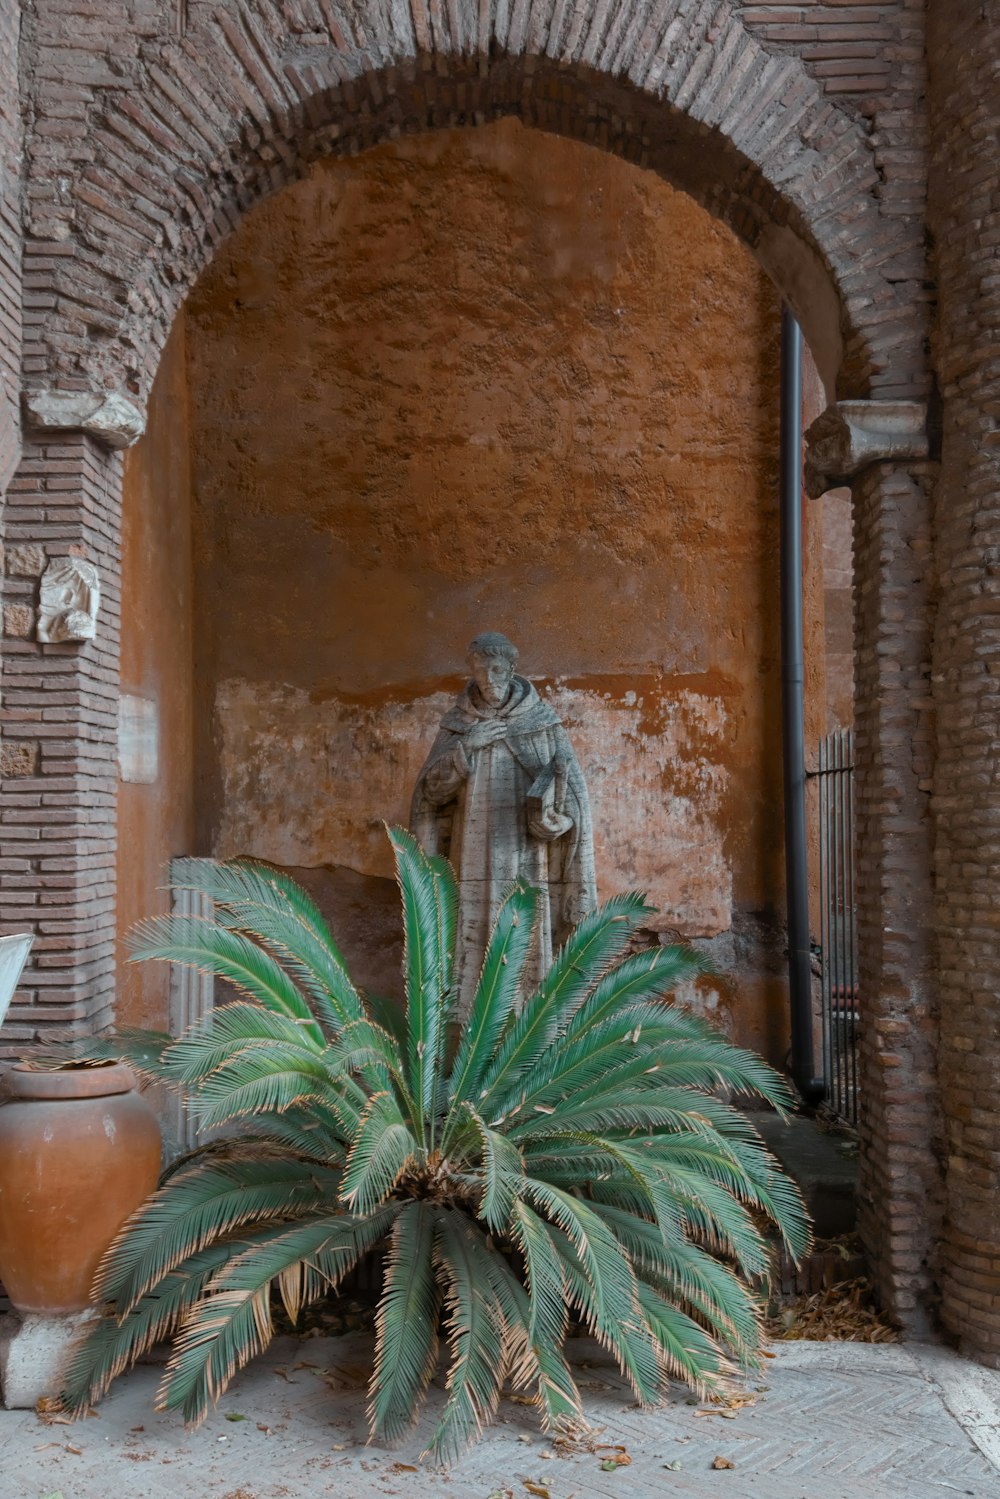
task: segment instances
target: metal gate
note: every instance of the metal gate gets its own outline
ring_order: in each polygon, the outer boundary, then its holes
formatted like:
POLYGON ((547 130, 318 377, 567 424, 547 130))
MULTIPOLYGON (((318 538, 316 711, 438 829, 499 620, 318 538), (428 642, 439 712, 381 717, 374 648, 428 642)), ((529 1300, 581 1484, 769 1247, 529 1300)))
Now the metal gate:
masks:
POLYGON ((816 777, 819 794, 819 859, 821 920, 823 1060, 828 1104, 838 1116, 856 1125, 858 1113, 858 1078, 857 1055, 858 1010, 854 848, 854 730, 835 730, 820 742, 816 777))

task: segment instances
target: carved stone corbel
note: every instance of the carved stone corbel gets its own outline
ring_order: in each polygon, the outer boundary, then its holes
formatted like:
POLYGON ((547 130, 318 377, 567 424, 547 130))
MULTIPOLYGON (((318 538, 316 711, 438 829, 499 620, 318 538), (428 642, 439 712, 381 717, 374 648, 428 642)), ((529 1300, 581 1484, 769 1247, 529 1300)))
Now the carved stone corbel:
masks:
POLYGON ((929 452, 926 405, 911 401, 851 400, 832 404, 811 424, 806 433, 805 487, 810 498, 818 498, 829 490, 847 484, 853 476, 871 464, 884 461, 915 460, 926 458, 929 452))
POLYGON ((40 599, 36 632, 38 640, 45 643, 84 642, 95 638, 97 613, 100 601, 100 582, 97 567, 78 556, 51 560, 42 576, 40 588, 40 599))
POLYGON ((138 407, 126 397, 116 392, 68 391, 25 391, 22 401, 26 424, 34 432, 61 431, 84 431, 111 449, 130 448, 144 434, 145 417, 138 407))

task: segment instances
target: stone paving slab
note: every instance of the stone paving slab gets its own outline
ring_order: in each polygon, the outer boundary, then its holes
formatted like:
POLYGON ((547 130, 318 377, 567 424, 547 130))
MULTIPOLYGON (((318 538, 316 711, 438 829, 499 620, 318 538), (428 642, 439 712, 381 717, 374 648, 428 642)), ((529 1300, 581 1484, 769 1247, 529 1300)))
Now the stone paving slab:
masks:
POLYGON ((178 1417, 153 1412, 158 1367, 142 1365, 117 1383, 95 1416, 71 1425, 47 1424, 33 1412, 0 1412, 0 1494, 3 1499, 242 1499, 376 1499, 393 1495, 406 1499, 545 1499, 777 1499, 1000 1499, 1000 1374, 983 1371, 938 1347, 817 1343, 778 1344, 763 1376, 744 1387, 754 1401, 727 1418, 717 1409, 690 1403, 682 1389, 658 1412, 641 1412, 604 1352, 584 1341, 572 1348, 592 1433, 588 1441, 564 1451, 538 1431, 533 1410, 505 1399, 497 1425, 447 1473, 419 1461, 444 1391, 432 1387, 428 1411, 414 1436, 392 1451, 365 1445, 365 1389, 372 1348, 367 1336, 345 1338, 280 1339, 234 1383, 212 1416, 196 1431, 186 1430, 178 1417), (624 1447, 631 1463, 608 1472, 601 1465, 624 1447), (717 1456, 734 1464, 729 1470, 711 1467, 717 1456))

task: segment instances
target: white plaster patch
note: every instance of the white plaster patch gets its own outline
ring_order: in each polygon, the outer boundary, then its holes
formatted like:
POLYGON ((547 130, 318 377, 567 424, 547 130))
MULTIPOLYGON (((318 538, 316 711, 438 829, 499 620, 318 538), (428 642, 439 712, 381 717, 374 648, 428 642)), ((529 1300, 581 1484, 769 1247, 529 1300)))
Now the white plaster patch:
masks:
POLYGON ((594 822, 597 871, 602 896, 627 888, 644 890, 661 914, 660 926, 675 928, 684 936, 711 936, 730 927, 732 914, 732 873, 724 847, 721 806, 730 775, 720 760, 728 723, 724 701, 686 690, 650 705, 631 691, 619 702, 605 694, 558 687, 546 696, 565 722, 588 782, 594 822))
POLYGON ((119 775, 127 783, 152 784, 157 780, 159 735, 158 708, 154 701, 122 693, 119 700, 118 735, 119 775))
POLYGON ((332 699, 315 703, 303 690, 277 685, 258 686, 235 678, 220 683, 215 704, 223 790, 222 815, 213 853, 222 858, 245 854, 292 866, 310 867, 329 862, 343 863, 364 874, 392 875, 391 856, 381 822, 408 822, 411 792, 440 718, 452 702, 452 694, 441 693, 413 702, 380 701, 372 704, 332 699))
MULTIPOLYGON (((393 872, 381 821, 406 822, 412 789, 440 719, 454 699, 452 693, 436 693, 413 701, 329 699, 315 702, 304 689, 230 679, 220 684, 215 704, 223 791, 222 811, 214 852, 219 858, 244 854, 295 867, 341 862, 364 874, 387 876, 393 872)), ((546 696, 566 724, 589 787, 593 812, 599 889, 602 897, 626 889, 643 889, 662 914, 658 926, 675 928, 684 936, 710 936, 731 927, 732 874, 724 846, 723 801, 730 777, 722 759, 729 729, 724 700, 685 689, 650 704, 633 690, 617 699, 604 692, 556 687, 546 696)))

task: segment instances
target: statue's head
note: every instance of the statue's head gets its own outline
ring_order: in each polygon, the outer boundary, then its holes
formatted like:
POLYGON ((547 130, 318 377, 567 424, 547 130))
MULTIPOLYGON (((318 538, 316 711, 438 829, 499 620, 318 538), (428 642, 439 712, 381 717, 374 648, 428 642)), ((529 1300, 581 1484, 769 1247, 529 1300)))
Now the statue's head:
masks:
POLYGON ((491 707, 496 708, 502 705, 508 696, 518 657, 517 649, 502 633, 490 631, 479 634, 470 643, 467 653, 467 661, 474 680, 484 701, 491 707))

